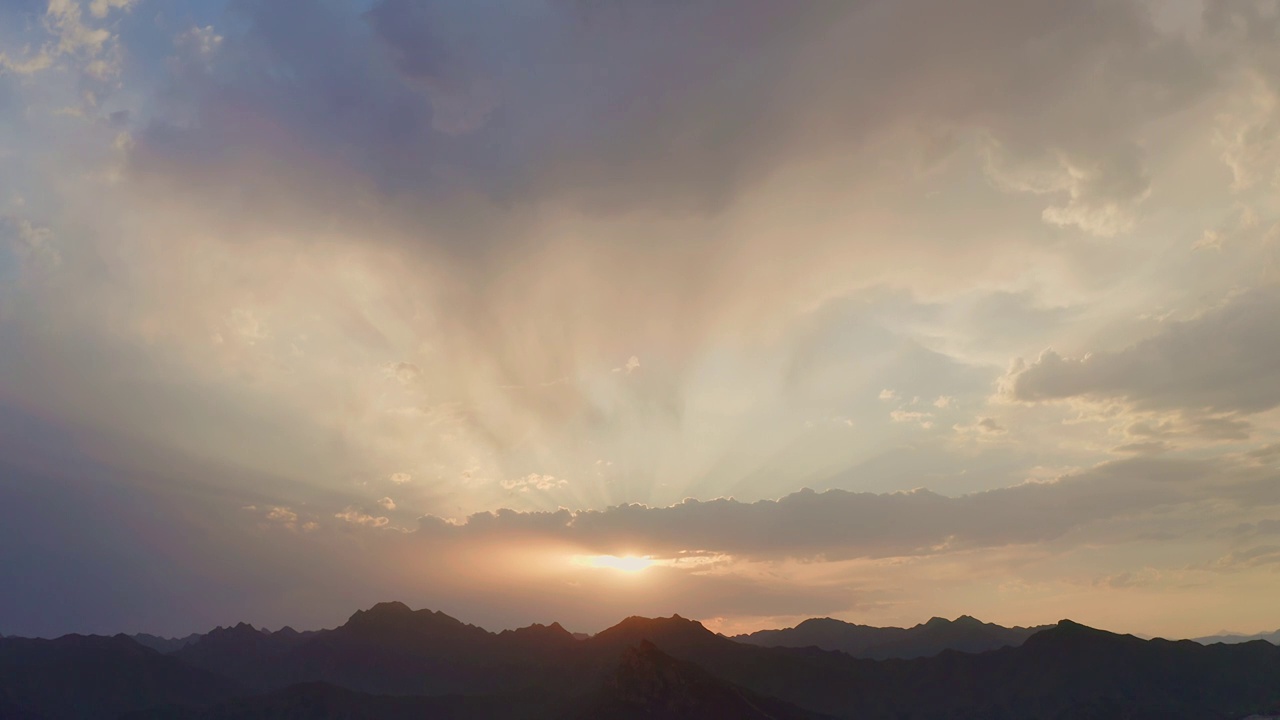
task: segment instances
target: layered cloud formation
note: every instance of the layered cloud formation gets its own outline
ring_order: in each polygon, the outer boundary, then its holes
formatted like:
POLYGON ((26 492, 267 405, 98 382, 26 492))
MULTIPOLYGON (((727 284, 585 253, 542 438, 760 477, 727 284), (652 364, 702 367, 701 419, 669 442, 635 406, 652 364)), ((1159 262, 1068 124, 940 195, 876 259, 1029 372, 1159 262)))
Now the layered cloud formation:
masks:
POLYGON ((189 631, 232 620, 333 622, 354 605, 394 597, 497 625, 581 616, 584 626, 637 612, 682 612, 738 628, 818 613, 897 624, 960 612, 1024 625, 1068 616, 1123 630, 1191 635, 1275 626, 1260 590, 1275 582, 1276 443, 1280 441, 1280 294, 1280 14, 1272 2, 863 1, 842 3, 375 0, 358 3, 23 0, 0 10, 0 545, 23 590, 0 596, 0 632, 189 631), (585 554, 650 555, 644 588, 566 559, 585 554), (99 604, 47 602, 91 587, 99 604))

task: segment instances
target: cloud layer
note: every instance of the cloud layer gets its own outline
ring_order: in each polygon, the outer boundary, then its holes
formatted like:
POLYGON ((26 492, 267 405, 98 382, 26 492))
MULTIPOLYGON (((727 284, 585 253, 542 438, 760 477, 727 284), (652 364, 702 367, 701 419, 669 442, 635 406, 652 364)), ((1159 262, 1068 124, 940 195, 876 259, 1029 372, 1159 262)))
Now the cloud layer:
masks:
POLYGON ((743 626, 812 612, 890 623, 963 612, 1026 625, 1069 615, 1124 630, 1205 635, 1235 621, 1275 627, 1263 604, 1237 600, 1274 581, 1273 547, 1258 529, 1272 508, 1280 414, 1277 284, 1280 280, 1280 15, 1270 1, 863 0, 823 4, 730 0, 679 2, 380 0, 356 4, 281 1, 23 0, 0 7, 0 418, 6 471, 0 497, 22 592, 0 596, 1 633, 134 629, 149 616, 176 632, 242 619, 263 622, 305 604, 317 624, 360 604, 396 596, 420 606, 472 608, 491 624, 680 611, 743 626), (659 558, 644 589, 567 560, 587 554, 649 554, 659 558), (86 582, 111 606, 51 605, 46 598, 86 582), (144 591, 193 613, 185 618, 138 599, 144 591))

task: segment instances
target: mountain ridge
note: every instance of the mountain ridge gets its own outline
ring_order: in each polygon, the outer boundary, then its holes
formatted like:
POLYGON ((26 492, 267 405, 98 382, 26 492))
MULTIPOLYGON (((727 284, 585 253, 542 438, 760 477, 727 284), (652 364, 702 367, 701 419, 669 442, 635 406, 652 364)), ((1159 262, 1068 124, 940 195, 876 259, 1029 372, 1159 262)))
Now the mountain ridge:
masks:
POLYGON ((969 615, 962 615, 953 620, 937 617, 909 628, 881 627, 856 624, 831 618, 815 618, 806 620, 791 628, 759 631, 732 637, 738 642, 769 647, 812 647, 843 652, 855 657, 874 659, 908 659, 936 655, 948 649, 966 652, 981 652, 1020 644, 1032 635, 1051 626, 1021 627, 1010 628, 983 622, 969 615))
MULTIPOLYGON (((50 720, 222 720, 232 718, 524 718, 528 720, 578 720, 589 717, 648 718, 737 717, 806 720, 821 718, 1022 720, 1028 718, 1186 718, 1232 720, 1280 709, 1280 648, 1263 641, 1213 645, 1121 635, 1064 620, 1030 635, 1022 644, 974 653, 948 648, 930 657, 871 659, 816 647, 771 647, 735 641, 681 616, 649 618, 634 615, 586 639, 577 639, 556 622, 494 633, 433 610, 412 610, 402 603, 382 603, 355 613, 340 627, 303 634, 284 628, 272 633, 243 623, 210 631, 195 643, 166 655, 125 636, 67 636, 53 640, 0 638, 0 709, 5 717, 50 720)), ((989 627, 967 615, 954 620, 934 619, 915 627, 950 630, 989 627)))

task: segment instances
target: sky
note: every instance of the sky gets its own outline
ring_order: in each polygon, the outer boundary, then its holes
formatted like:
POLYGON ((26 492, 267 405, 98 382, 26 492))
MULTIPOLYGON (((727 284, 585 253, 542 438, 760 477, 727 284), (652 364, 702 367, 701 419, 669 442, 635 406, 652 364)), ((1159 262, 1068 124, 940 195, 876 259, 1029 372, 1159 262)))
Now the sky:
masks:
POLYGON ((238 622, 331 628, 357 609, 391 598, 494 629, 551 621, 593 632, 630 615, 685 615, 725 633, 784 626, 814 615, 887 626, 966 614, 1012 626, 1071 619, 1110 630, 1177 637, 1280 627, 1280 20, 1276 0, 800 0, 526 0, 5 0, 0 18, 0 634, 148 632, 173 636, 238 622))

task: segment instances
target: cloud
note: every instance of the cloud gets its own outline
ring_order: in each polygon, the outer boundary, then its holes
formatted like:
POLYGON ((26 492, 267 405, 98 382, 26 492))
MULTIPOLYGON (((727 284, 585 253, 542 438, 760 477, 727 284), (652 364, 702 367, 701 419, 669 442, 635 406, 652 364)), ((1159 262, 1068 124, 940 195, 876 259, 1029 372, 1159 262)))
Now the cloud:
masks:
POLYGON ((1111 452, 1119 454, 1154 455, 1167 452, 1173 449, 1170 444, 1162 440, 1150 441, 1127 443, 1112 448, 1111 452))
MULTIPOLYGON (((94 27, 84 21, 82 4, 77 0, 49 0, 44 18, 45 29, 56 41, 53 45, 42 50, 42 54, 50 54, 56 57, 71 57, 79 63, 79 69, 86 77, 99 81, 109 80, 120 73, 121 51, 116 36, 109 30, 103 27, 94 27)), ((110 10, 120 8, 127 9, 131 3, 118 0, 94 0, 90 5, 90 14, 97 20, 104 19, 110 10)))
MULTIPOLYGON (((439 458, 445 478, 485 457, 484 476, 499 478, 537 459, 505 456, 536 447, 624 446, 638 434, 671 443, 721 411, 704 402, 717 361, 745 358, 724 383, 746 385, 793 349, 789 328, 856 289, 881 284, 941 300, 959 288, 1008 291, 1009 268, 992 256, 1057 267, 1037 234, 1024 232, 1019 199, 965 179, 984 170, 986 149, 998 146, 1001 169, 1047 168, 1071 181, 1029 201, 1039 206, 1129 207, 1150 158, 1133 148, 1150 126, 1211 92, 1213 56, 1153 27, 1140 4, 983 1, 969 13, 937 0, 816 6, 725 0, 625 8, 606 3, 544 3, 526 13, 500 13, 468 3, 379 0, 361 9, 329 4, 304 18, 280 3, 239 3, 181 24, 157 23, 145 4, 96 22, 96 4, 78 17, 85 27, 129 28, 140 65, 158 69, 120 79, 129 90, 116 98, 133 144, 111 151, 120 179, 108 197, 92 186, 65 207, 104 220, 75 238, 84 261, 66 279, 96 300, 45 313, 100 328, 106 342, 221 391, 252 377, 240 400, 304 419, 302 432, 341 435, 332 452, 352 465, 331 472, 365 476, 411 465, 412 452, 439 458), (366 373, 389 363, 400 381, 416 378, 412 398, 375 398, 366 373), (632 348, 647 358, 626 387, 600 389, 591 376, 603 369, 638 367, 632 348), (920 201, 941 187, 974 192, 966 201, 920 201), (133 258, 107 270, 92 257, 133 258), (834 67, 853 68, 838 84, 829 81, 834 67), (1031 37, 1044 52, 1025 59, 1031 37)), ((703 452, 729 457, 741 443, 788 442, 764 426, 784 412, 870 422, 847 407, 803 408, 803 382, 743 398, 753 438, 730 436, 703 452)), ((956 388, 908 385, 886 376, 858 393, 889 385, 930 398, 956 388)), ((872 358, 846 373, 850 384, 882 369, 872 358)), ((894 350, 877 344, 855 350, 869 358, 894 350)), ((60 169, 50 177, 84 177, 84 168, 60 169)), ((495 499, 472 497, 468 510, 495 499)))
POLYGON ((1254 493, 1263 478, 1244 468, 1196 461, 1136 458, 1111 462, 1047 482, 1036 482, 949 498, 927 490, 883 494, 806 490, 776 499, 745 503, 726 498, 708 501, 690 499, 669 507, 622 505, 603 510, 520 512, 509 510, 472 514, 460 525, 429 516, 422 519, 418 532, 422 537, 471 542, 500 539, 537 538, 580 546, 592 552, 611 554, 639 553, 671 558, 683 552, 723 553, 742 558, 823 558, 827 560, 904 555, 924 555, 968 549, 1048 542, 1095 523, 1222 495, 1222 485, 1230 483, 1240 499, 1273 503, 1254 493))
POLYGON ((297 514, 290 509, 285 507, 273 507, 266 515, 267 519, 287 524, 294 523, 298 518, 297 514))
POLYGON ((112 10, 117 10, 128 11, 137 0, 91 0, 89 7, 92 15, 96 18, 105 18, 112 10))
POLYGON ((511 480, 505 480, 500 483, 502 488, 508 490, 517 490, 521 492, 527 492, 532 489, 542 491, 546 491, 566 487, 569 483, 564 479, 558 479, 549 475, 540 475, 535 473, 524 477, 511 480))
POLYGON ((1232 172, 1234 190, 1241 191, 1280 180, 1280 144, 1275 137, 1280 124, 1280 83, 1276 79, 1275 70, 1280 59, 1273 40, 1280 23, 1273 11, 1263 2, 1214 3, 1205 5, 1204 26, 1219 43, 1231 43, 1246 60, 1231 77, 1236 81, 1238 92, 1220 108, 1214 140, 1222 155, 1222 160, 1232 172))
POLYGON ((1266 462, 1280 460, 1280 442, 1273 442, 1249 452, 1249 456, 1256 459, 1261 462, 1266 462))
POLYGON ((28 220, 23 218, 0 214, 0 240, 7 241, 10 250, 22 264, 34 270, 48 271, 61 264, 62 259, 55 236, 50 228, 34 224, 28 220))
POLYGON ((614 368, 612 372, 624 372, 628 375, 640 367, 640 362, 637 356, 632 355, 623 366, 614 368))
POLYGON ((408 385, 417 381, 421 374, 421 370, 416 364, 405 362, 391 363, 387 368, 388 374, 403 384, 408 385))
POLYGON ((981 417, 976 420, 975 425, 980 431, 987 433, 993 433, 997 434, 1007 432, 994 418, 988 417, 981 417))
POLYGON ((976 435, 980 437, 992 437, 1007 434, 1008 430, 993 417, 979 416, 974 419, 972 423, 964 424, 956 424, 953 427, 958 433, 976 435))
POLYGON ((912 423, 917 424, 924 429, 932 428, 934 413, 917 411, 908 411, 899 409, 890 412, 890 419, 896 423, 912 423))
POLYGON ((1236 572, 1252 568, 1280 564, 1280 545, 1258 545, 1244 550, 1233 551, 1220 557, 1213 562, 1211 568, 1222 571, 1236 572))
POLYGON ((396 508, 396 503, 389 497, 384 497, 378 501, 378 504, 385 509, 389 511, 394 511, 396 508))
POLYGON ((295 532, 300 529, 304 532, 313 532, 320 529, 320 525, 312 519, 299 523, 299 514, 291 508, 284 506, 273 506, 261 511, 257 505, 246 505, 241 508, 249 512, 257 514, 268 522, 295 532))
POLYGON ((370 515, 354 507, 347 507, 341 512, 334 515, 335 518, 354 525, 373 527, 378 528, 387 526, 390 522, 387 517, 375 516, 370 515))
POLYGON ((21 59, 16 59, 4 52, 0 51, 0 71, 22 75, 30 75, 45 70, 52 66, 54 59, 53 55, 44 49, 32 54, 28 48, 23 50, 21 59))
POLYGON ((1221 251, 1224 240, 1223 236, 1220 232, 1213 230, 1206 230, 1200 239, 1192 247, 1193 250, 1208 250, 1221 251))
POLYGON ((1126 400, 1139 409, 1182 409, 1195 411, 1257 413, 1280 406, 1280 365, 1273 360, 1280 355, 1280 336, 1272 330, 1280 311, 1280 295, 1273 289, 1253 289, 1235 297, 1191 320, 1169 323, 1155 335, 1118 351, 1099 352, 1072 359, 1047 349, 1031 364, 1019 360, 1003 380, 1003 395, 1019 402, 1055 401, 1074 398, 1126 400))
POLYGON ((402 472, 391 473, 388 479, 393 483, 400 485, 406 484, 412 481, 412 477, 410 474, 402 472))
POLYGON ((1242 523, 1234 527, 1228 529, 1223 533, 1236 537, 1255 537, 1261 535, 1280 535, 1280 520, 1272 519, 1265 519, 1256 522, 1242 523))
POLYGON ((1125 571, 1102 577, 1095 580, 1093 584, 1110 589, 1124 589, 1146 587, 1159 584, 1164 578, 1160 571, 1152 568, 1144 568, 1139 571, 1125 571))
POLYGON ((987 171, 997 185, 1010 191, 1049 195, 1065 195, 1066 203, 1045 207, 1041 216, 1046 223, 1061 226, 1075 226, 1089 233, 1105 237, 1112 237, 1132 230, 1139 204, 1149 195, 1151 182, 1136 144, 1125 144, 1099 153, 1091 157, 1073 157, 1060 153, 1051 153, 1050 157, 1038 163, 1023 161, 1022 167, 1010 167, 1011 163, 1002 157, 1003 150, 995 147, 988 157, 987 171))
MULTIPOLYGON (((242 6, 234 12, 243 33, 225 33, 220 55, 255 57, 258 62, 227 64, 175 88, 170 117, 159 117, 139 139, 136 168, 224 187, 254 167, 283 181, 259 200, 271 209, 306 197, 346 202, 312 170, 327 165, 336 186, 362 185, 374 195, 410 192, 426 207, 446 209, 445 198, 488 196, 503 210, 526 203, 578 207, 592 214, 671 207, 694 213, 737 205, 776 170, 827 157, 833 143, 873 154, 907 126, 925 136, 962 137, 967 130, 993 140, 1012 164, 1051 158, 1056 181, 1044 190, 1067 198, 1046 210, 1046 220, 1116 232, 1146 188, 1147 174, 1135 142, 1147 121, 1191 102, 1207 90, 1208 61, 1152 27, 1137 3, 1025 3, 985 0, 969 14, 934 0, 879 5, 785 6, 757 0, 620 8, 597 2, 544 4, 531 13, 503 14, 446 1, 425 6, 403 0, 381 0, 358 20, 329 7, 308 17, 308 33, 327 42, 303 41, 277 5, 242 6), (257 123, 239 123, 223 110, 230 105, 252 111, 257 123), (842 84, 821 83, 832 67, 855 68, 842 84), (1028 60, 1022 41, 1038 37, 1046 51, 1028 60), (973 93, 945 92, 960 77, 978 84, 973 93), (917 18, 933 16, 949 30, 924 27, 917 18), (336 63, 334 47, 344 56, 358 62, 336 63), (283 67, 297 74, 285 83, 283 67)), ((462 221, 454 208, 447 232, 416 233, 455 260, 482 259, 486 244, 523 244, 498 212, 492 222, 462 221)), ((676 277, 694 277, 710 269, 699 252, 675 252, 657 261, 676 277)), ((752 256, 757 242, 742 240, 744 257, 752 256)), ((823 258, 847 267, 854 255, 823 258)))

